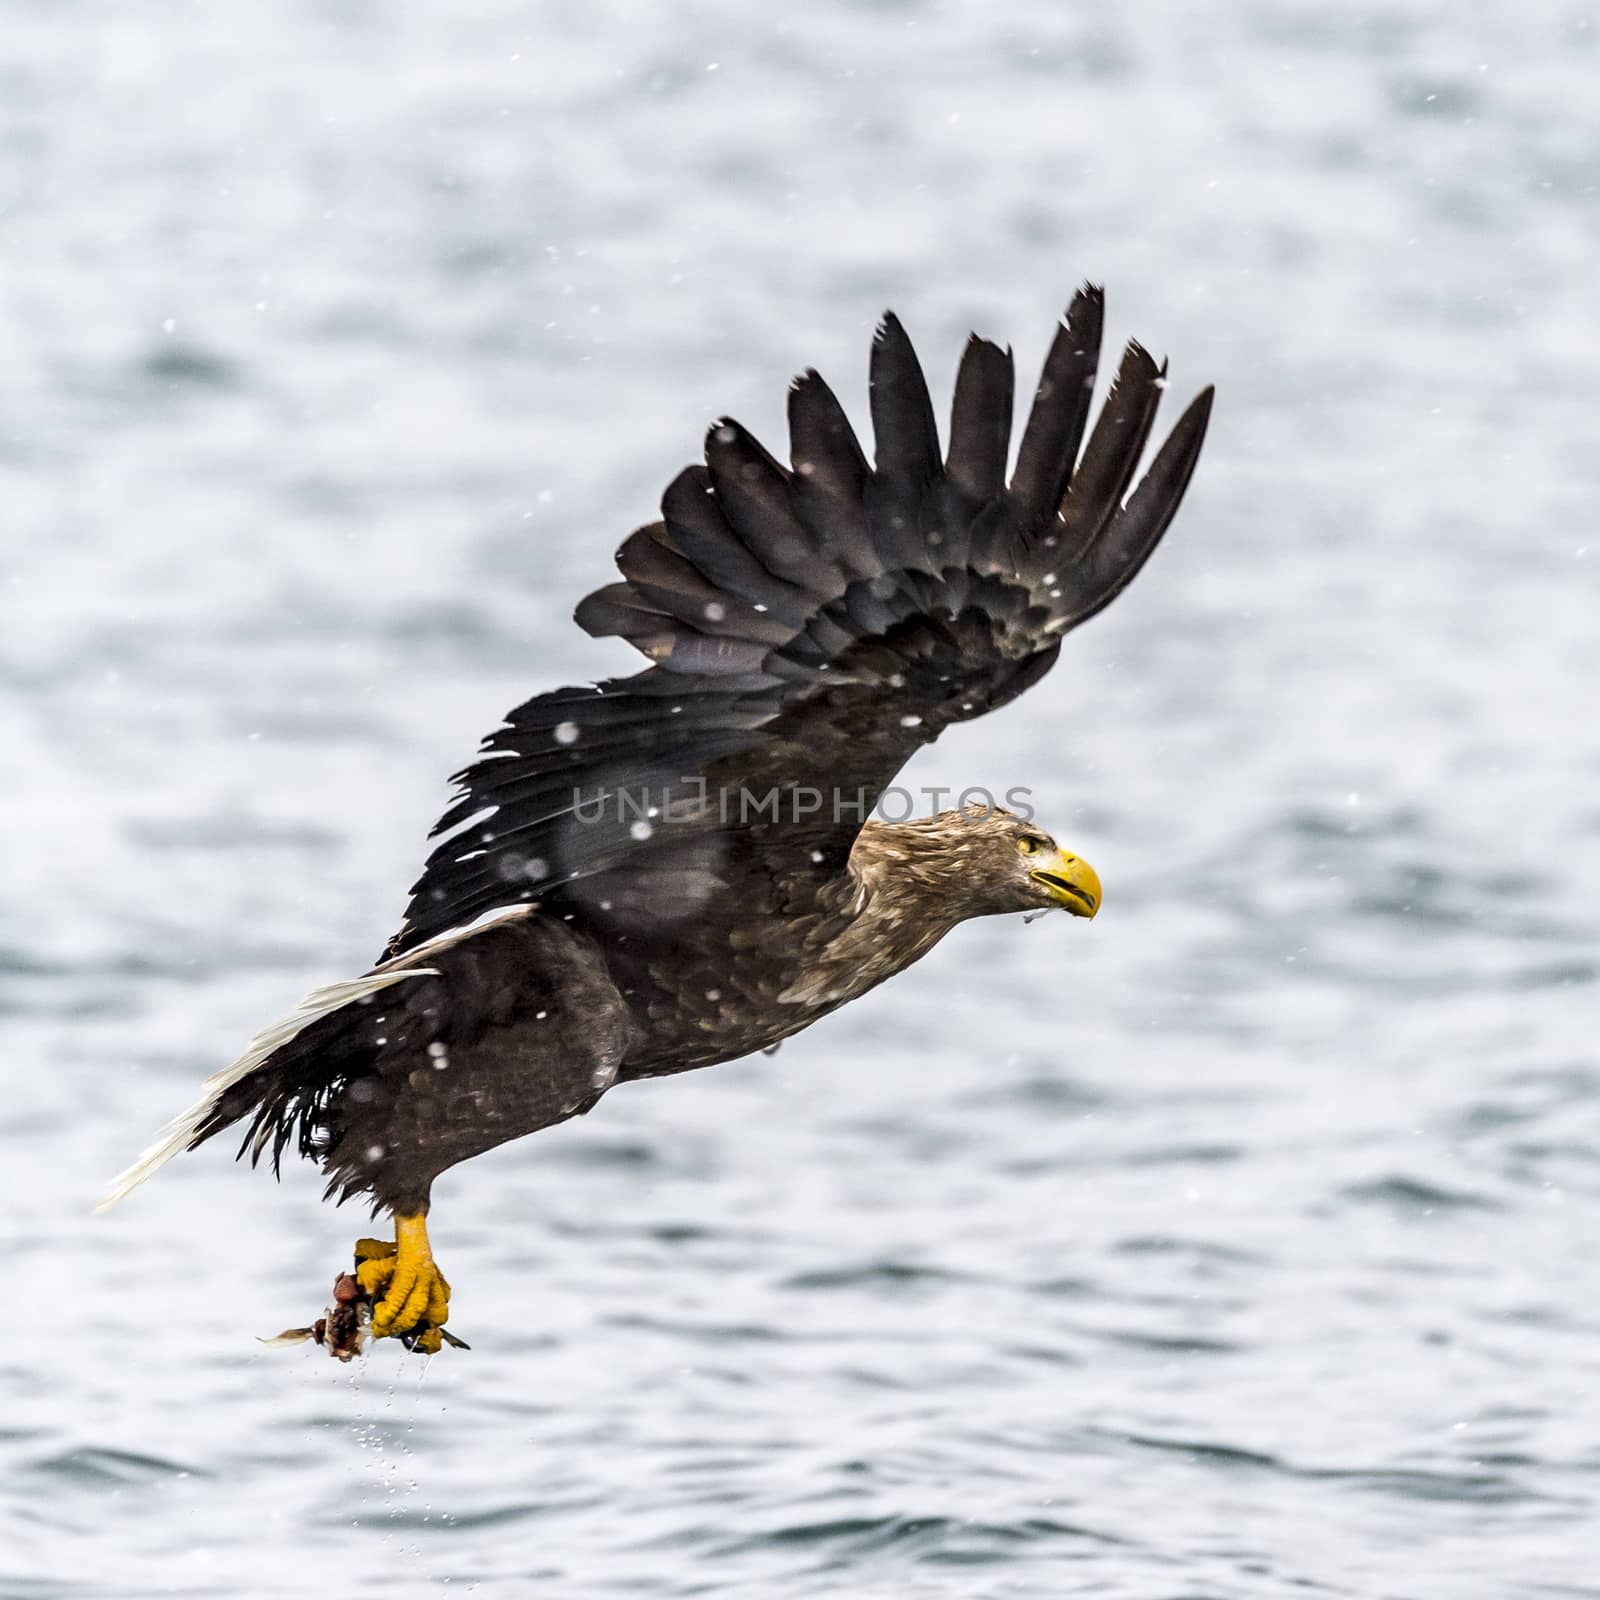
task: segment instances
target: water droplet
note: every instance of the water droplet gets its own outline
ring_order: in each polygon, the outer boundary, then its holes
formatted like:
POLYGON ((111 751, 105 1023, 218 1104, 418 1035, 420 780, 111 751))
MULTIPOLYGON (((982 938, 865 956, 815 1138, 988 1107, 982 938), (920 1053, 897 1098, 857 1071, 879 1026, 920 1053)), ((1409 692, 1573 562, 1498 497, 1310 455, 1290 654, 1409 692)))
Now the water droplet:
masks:
POLYGON ((719 602, 708 602, 704 608, 704 614, 707 619, 713 622, 721 622, 726 616, 726 607, 719 602))
POLYGON ((923 720, 921 715, 909 714, 900 718, 900 726, 907 728, 913 728, 921 725, 923 720))
POLYGON ((553 731, 553 735, 557 743, 567 747, 573 744, 579 739, 579 729, 577 723, 570 721, 564 721, 556 726, 553 731))
POLYGON ((650 822, 642 818, 632 823, 629 830, 631 837, 637 841, 647 840, 653 834, 654 828, 650 822))

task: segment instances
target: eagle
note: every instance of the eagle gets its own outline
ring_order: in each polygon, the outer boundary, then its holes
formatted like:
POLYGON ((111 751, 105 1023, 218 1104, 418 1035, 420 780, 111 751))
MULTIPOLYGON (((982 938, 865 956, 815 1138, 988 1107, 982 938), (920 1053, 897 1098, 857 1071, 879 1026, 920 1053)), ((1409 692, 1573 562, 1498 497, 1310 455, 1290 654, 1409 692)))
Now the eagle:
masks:
POLYGON ((448 1341, 449 1290, 427 1237, 431 1185, 441 1173, 496 1146, 591 1111, 618 1083, 694 1069, 767 1050, 911 965, 966 918, 1052 909, 1093 918, 1103 895, 1091 866, 1020 813, 972 801, 936 815, 891 823, 873 813, 904 764, 947 728, 1004 706, 1050 671, 1066 634, 1107 605, 1138 574, 1172 521, 1200 454, 1213 398, 1209 386, 1190 403, 1133 487, 1167 377, 1144 347, 1129 343, 1085 445, 1105 318, 1102 289, 1085 284, 1058 325, 1012 462, 1012 354, 973 334, 960 359, 945 446, 913 344, 892 312, 877 327, 870 354, 871 462, 829 386, 811 369, 789 387, 790 465, 784 466, 732 418, 709 427, 703 456, 666 487, 659 519, 633 533, 615 554, 620 577, 580 603, 575 621, 591 635, 624 638, 650 662, 635 674, 539 694, 512 710, 464 770, 399 928, 369 972, 319 989, 204 1084, 203 1093, 113 1185, 105 1210, 173 1157, 243 1123, 240 1154, 279 1168, 286 1150, 320 1163, 331 1199, 362 1197, 393 1217, 394 1239, 361 1239, 341 1297, 365 1302, 369 1332, 431 1355, 448 1341))

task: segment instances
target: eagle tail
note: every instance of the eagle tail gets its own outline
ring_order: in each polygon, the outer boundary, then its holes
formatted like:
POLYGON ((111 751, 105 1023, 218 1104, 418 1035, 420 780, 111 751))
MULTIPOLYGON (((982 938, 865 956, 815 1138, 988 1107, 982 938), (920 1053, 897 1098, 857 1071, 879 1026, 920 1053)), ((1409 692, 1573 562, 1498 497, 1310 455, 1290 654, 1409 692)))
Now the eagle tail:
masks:
POLYGON ((97 1213, 107 1212, 175 1156, 189 1150, 244 1115, 261 1101, 263 1093, 240 1093, 241 1086, 316 1023, 407 978, 431 974, 436 968, 407 968, 373 973, 321 987, 305 998, 291 1015, 257 1033, 241 1057, 206 1079, 200 1099, 161 1130, 156 1140, 112 1183, 107 1195, 95 1208, 97 1213))

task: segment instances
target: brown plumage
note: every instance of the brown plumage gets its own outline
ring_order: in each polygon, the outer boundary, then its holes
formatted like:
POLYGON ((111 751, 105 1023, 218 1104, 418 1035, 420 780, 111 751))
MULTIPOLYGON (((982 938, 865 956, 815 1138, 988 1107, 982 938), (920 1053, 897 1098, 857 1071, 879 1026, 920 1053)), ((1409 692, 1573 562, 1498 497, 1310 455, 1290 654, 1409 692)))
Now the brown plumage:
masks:
MULTIPOLYGON (((1090 870, 1026 821, 1005 812, 956 811, 899 825, 865 820, 908 758, 947 727, 1007 703, 1050 669, 1065 633, 1108 603, 1139 571, 1175 514, 1203 440, 1212 392, 1193 401, 1128 496, 1166 379, 1141 346, 1131 344, 1080 459, 1101 335, 1102 296, 1090 287, 1077 294, 1049 354, 1008 483, 1013 380, 1010 354, 974 337, 965 348, 943 454, 922 372, 900 323, 887 316, 872 346, 871 407, 877 450, 870 466, 830 389, 811 371, 790 389, 791 467, 784 468, 732 420, 709 430, 704 459, 667 487, 660 520, 634 533, 616 554, 622 580, 594 592, 576 611, 585 630, 630 639, 653 664, 635 676, 542 694, 513 710, 468 769, 398 931, 369 975, 322 992, 210 1082, 205 1098, 120 1182, 119 1196, 169 1156, 243 1120, 251 1159, 292 1148, 322 1164, 339 1199, 361 1194, 419 1225, 436 1175, 473 1155, 591 1108, 616 1081, 683 1071, 768 1048, 912 963, 966 917, 1055 906, 1093 916, 1100 890, 1090 870)), ((395 1287, 377 1309, 376 1330, 411 1335, 443 1321, 443 1294, 400 1293, 409 1250, 402 1235, 395 1287)))

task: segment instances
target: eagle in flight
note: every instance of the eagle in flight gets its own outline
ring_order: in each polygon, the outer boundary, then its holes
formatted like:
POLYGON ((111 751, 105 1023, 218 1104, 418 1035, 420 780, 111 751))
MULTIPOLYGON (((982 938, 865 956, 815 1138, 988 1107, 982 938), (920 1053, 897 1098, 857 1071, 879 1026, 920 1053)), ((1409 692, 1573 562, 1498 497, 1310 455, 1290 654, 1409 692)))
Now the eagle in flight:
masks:
POLYGON ((1082 453, 1101 343, 1104 297, 1088 285, 1076 295, 1052 342, 1008 480, 1014 380, 1010 352, 972 336, 960 361, 945 449, 920 365, 900 321, 887 314, 873 339, 869 378, 875 456, 869 463, 830 387, 809 370, 789 390, 790 466, 784 466, 732 419, 710 427, 703 456, 666 487, 659 520, 632 534, 615 556, 622 577, 583 600, 575 619, 590 634, 628 639, 651 663, 632 676, 540 694, 511 711, 464 772, 400 927, 370 972, 318 990, 205 1084, 202 1095, 113 1186, 109 1207, 171 1158, 240 1123, 252 1162, 290 1150, 321 1163, 331 1197, 365 1196, 394 1218, 394 1240, 361 1240, 342 1297, 363 1302, 368 1332, 432 1354, 447 1340, 448 1293, 425 1228, 433 1180, 460 1161, 592 1109, 618 1082, 685 1071, 768 1049, 911 964, 965 918, 1052 908, 1092 918, 1102 890, 1088 863, 1018 814, 973 805, 895 824, 872 817, 878 801, 907 760, 949 726, 1005 705, 1051 669, 1067 633, 1109 603, 1138 573, 1174 517, 1202 447, 1213 391, 1193 400, 1130 493, 1165 383, 1165 368, 1130 343, 1082 453))

